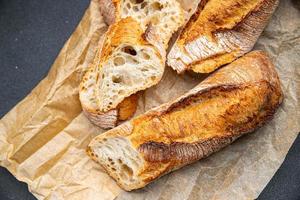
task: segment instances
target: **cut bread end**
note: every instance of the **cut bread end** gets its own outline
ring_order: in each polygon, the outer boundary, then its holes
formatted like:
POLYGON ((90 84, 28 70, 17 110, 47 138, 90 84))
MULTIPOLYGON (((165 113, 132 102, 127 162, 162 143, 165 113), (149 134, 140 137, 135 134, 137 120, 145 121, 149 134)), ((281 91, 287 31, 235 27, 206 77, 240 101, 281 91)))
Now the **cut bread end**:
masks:
POLYGON ((137 150, 133 148, 129 140, 125 137, 117 136, 118 137, 102 138, 98 138, 92 141, 87 150, 88 155, 95 161, 102 165, 109 175, 113 177, 122 188, 128 191, 139 188, 144 186, 145 184, 139 176, 139 172, 143 167, 144 163, 143 159, 137 150))
POLYGON ((122 44, 116 48, 112 54, 105 63, 102 64, 97 85, 98 99, 97 103, 101 112, 106 112, 117 107, 124 99, 139 91, 144 90, 158 83, 163 75, 164 69, 164 64, 160 54, 152 45, 140 45, 122 44))

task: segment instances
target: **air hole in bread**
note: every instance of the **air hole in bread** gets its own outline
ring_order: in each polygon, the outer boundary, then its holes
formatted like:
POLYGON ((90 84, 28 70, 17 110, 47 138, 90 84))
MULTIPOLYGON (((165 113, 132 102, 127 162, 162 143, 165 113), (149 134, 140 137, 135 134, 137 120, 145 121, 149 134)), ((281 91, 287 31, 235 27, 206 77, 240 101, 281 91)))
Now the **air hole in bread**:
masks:
POLYGON ((113 60, 115 66, 118 66, 126 64, 125 63, 125 59, 122 57, 118 57, 114 58, 114 62, 113 60))
POLYGON ((114 171, 116 171, 116 169, 114 168, 110 168, 114 171))
POLYGON ((137 55, 137 53, 135 49, 131 46, 125 46, 127 47, 123 47, 122 50, 124 52, 133 56, 137 55))
POLYGON ((142 52, 142 55, 144 59, 149 60, 150 59, 150 55, 144 52, 142 52))
POLYGON ((141 5, 141 9, 145 8, 147 6, 147 2, 143 2, 141 5))
POLYGON ((141 71, 143 72, 145 72, 150 71, 146 68, 142 68, 141 71))
POLYGON ((123 9, 123 10, 126 16, 128 13, 129 13, 127 9, 123 9))
POLYGON ((135 12, 138 12, 139 10, 137 6, 134 6, 133 9, 135 12))
POLYGON ((158 11, 159 11, 164 7, 158 2, 154 2, 151 6, 153 10, 158 11))
POLYGON ((139 4, 144 2, 144 0, 130 0, 131 3, 135 4, 139 4))
POLYGON ((129 165, 123 164, 122 167, 121 166, 123 172, 127 174, 126 175, 132 176, 133 174, 133 170, 129 167, 127 166, 129 165))
POLYGON ((126 5, 129 10, 131 8, 131 4, 129 3, 126 4, 126 5))
POLYGON ((154 76, 152 76, 150 77, 153 82, 156 78, 155 76, 154 76))
POLYGON ((113 75, 112 78, 113 83, 121 83, 122 81, 122 77, 121 76, 113 75))

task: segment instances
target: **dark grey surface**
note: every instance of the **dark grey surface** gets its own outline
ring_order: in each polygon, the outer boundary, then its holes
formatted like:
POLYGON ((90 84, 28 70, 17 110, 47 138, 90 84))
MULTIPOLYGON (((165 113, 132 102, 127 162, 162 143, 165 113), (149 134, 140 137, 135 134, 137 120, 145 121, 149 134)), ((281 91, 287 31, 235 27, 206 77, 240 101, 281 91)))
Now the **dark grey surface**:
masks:
POLYGON ((89 3, 89 0, 0 0, 0 65, 1 84, 0 103, 0 115, 1 117, 13 107, 18 102, 26 96, 30 91, 47 73, 49 69, 63 45, 76 27, 89 3))
MULTIPOLYGON (((66 40, 67 40, 77 25, 89 4, 89 0, 0 0, 0 118, 6 113, 16 104, 25 97, 46 74, 66 40)), ((0 200, 31 200, 35 199, 28 191, 26 184, 19 182, 4 168, 0 168, 0 200)))
POLYGON ((297 138, 290 150, 284 162, 271 180, 261 194, 258 199, 261 200, 267 199, 274 200, 300 200, 300 138, 299 133, 297 138))
MULTIPOLYGON (((18 102, 26 96, 30 91, 47 73, 55 58, 65 42, 69 37, 80 20, 85 10, 89 3, 89 0, 0 0, 0 84, 0 115, 1 117, 13 107, 18 102)), ((282 200, 293 200, 300 199, 300 140, 299 136, 293 147, 290 151, 285 162, 261 194, 259 199, 282 200)), ((31 200, 36 199, 28 192, 26 184, 19 182, 4 168, 0 168, 0 200, 31 200)))

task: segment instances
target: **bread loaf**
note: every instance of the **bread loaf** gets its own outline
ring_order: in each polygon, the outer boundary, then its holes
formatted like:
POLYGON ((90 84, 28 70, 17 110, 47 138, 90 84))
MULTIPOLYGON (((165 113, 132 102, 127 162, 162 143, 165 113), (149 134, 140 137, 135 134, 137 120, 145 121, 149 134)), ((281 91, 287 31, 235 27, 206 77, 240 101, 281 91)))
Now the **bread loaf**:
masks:
POLYGON ((124 190, 131 190, 140 188, 163 175, 205 157, 223 148, 244 134, 251 132, 260 127, 271 119, 283 98, 279 80, 276 72, 270 60, 263 52, 256 51, 248 54, 214 73, 196 87, 174 101, 164 104, 117 127, 93 139, 89 145, 87 150, 92 159, 98 162, 117 182, 124 190))
POLYGON ((158 83, 163 74, 165 65, 165 51, 161 43, 156 40, 157 36, 153 32, 150 25, 144 32, 138 22, 131 17, 127 17, 110 26, 103 43, 103 46, 96 57, 95 61, 83 78, 80 87, 80 100, 84 111, 91 121, 102 128, 111 128, 115 126, 119 120, 125 120, 132 116, 136 110, 137 98, 135 94, 139 91, 150 87, 158 83))
POLYGON ((186 70, 191 70, 200 73, 208 73, 213 71, 219 67, 232 61, 250 51, 261 33, 278 4, 279 0, 201 0, 198 6, 197 12, 193 15, 168 55, 167 61, 170 66, 179 73, 183 73, 186 70))

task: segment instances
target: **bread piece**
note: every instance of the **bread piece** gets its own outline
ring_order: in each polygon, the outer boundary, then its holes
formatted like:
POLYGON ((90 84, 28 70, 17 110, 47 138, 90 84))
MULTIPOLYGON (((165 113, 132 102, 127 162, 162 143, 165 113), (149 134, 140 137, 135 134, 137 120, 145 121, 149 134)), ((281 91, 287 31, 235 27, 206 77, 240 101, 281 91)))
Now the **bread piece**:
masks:
POLYGON ((160 41, 164 44, 166 49, 169 40, 173 33, 177 31, 179 27, 183 25, 184 21, 184 17, 183 10, 180 5, 176 0, 99 0, 100 4, 101 11, 103 14, 105 20, 109 25, 121 19, 129 16, 140 22, 143 30, 145 30, 149 24, 152 24, 155 28, 160 37, 159 36, 160 41))
POLYGON ((263 52, 256 51, 250 53, 219 70, 186 94, 174 101, 160 106, 105 133, 94 138, 89 145, 87 150, 92 159, 100 163, 105 169, 117 182, 124 190, 131 190, 140 188, 163 175, 207 156, 217 151, 231 143, 239 137, 258 128, 271 118, 282 101, 282 92, 277 74, 270 60, 263 52))
POLYGON ((137 97, 135 93, 150 87, 158 83, 163 75, 165 64, 165 51, 161 44, 157 41, 156 36, 153 32, 150 25, 144 33, 139 23, 132 18, 128 17, 119 21, 111 26, 106 34, 101 51, 99 51, 94 63, 84 77, 80 87, 80 98, 83 109, 87 117, 95 124, 103 128, 111 128, 117 125, 118 120, 125 120, 131 117, 135 113, 137 102, 137 97))
POLYGON ((213 71, 219 67, 232 61, 250 51, 261 33, 278 4, 279 0, 202 0, 198 7, 198 11, 193 15, 170 52, 167 61, 170 66, 179 73, 189 70, 200 73, 208 73, 213 71))

